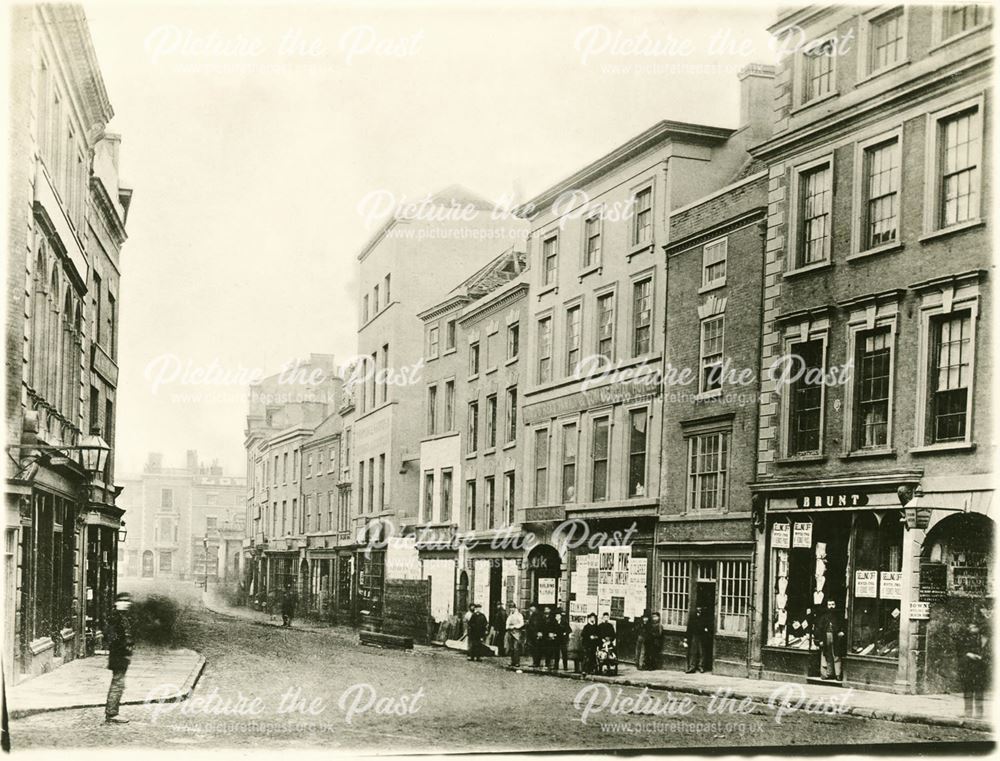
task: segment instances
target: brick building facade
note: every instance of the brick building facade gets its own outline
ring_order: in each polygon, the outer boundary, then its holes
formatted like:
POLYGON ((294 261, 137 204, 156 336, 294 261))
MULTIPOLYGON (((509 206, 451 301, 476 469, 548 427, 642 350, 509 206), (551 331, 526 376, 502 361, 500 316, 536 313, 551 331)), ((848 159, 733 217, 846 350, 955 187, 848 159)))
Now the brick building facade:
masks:
POLYGON ((765 272, 761 410, 755 497, 762 515, 756 608, 764 645, 753 669, 767 678, 820 677, 817 611, 832 603, 844 653, 841 678, 848 684, 900 691, 942 691, 953 684, 955 629, 992 604, 993 462, 990 391, 991 299, 991 40, 989 8, 969 5, 878 8, 806 7, 783 12, 772 31, 794 23, 816 44, 785 58, 776 81, 776 134, 752 152, 768 166, 768 221, 765 272), (782 372, 782 357, 793 357, 799 372, 782 372))

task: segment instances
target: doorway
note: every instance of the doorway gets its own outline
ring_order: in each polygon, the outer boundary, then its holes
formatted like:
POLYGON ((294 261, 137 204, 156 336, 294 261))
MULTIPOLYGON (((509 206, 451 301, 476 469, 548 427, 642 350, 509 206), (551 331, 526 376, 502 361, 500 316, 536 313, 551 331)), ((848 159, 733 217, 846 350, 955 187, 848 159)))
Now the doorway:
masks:
POLYGON ((460 574, 456 594, 455 614, 461 620, 468 608, 469 588, 469 577, 467 571, 463 570, 460 574))
POLYGON ((714 646, 716 614, 716 561, 701 561, 697 564, 695 584, 695 607, 702 607, 706 611, 706 615, 710 620, 710 631, 704 646, 706 650, 704 661, 706 665, 706 671, 711 671, 714 657, 714 646))

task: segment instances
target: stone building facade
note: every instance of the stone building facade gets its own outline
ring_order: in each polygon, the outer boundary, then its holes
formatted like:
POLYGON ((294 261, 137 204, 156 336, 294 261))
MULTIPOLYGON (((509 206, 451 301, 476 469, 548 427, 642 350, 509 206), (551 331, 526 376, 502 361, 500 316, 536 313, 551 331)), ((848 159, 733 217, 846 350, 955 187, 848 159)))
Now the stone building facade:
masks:
POLYGON ((11 14, 10 181, 7 272, 6 419, 9 472, 6 485, 4 667, 8 679, 37 674, 94 649, 108 620, 116 588, 117 541, 122 515, 114 472, 120 255, 132 192, 118 180, 118 137, 105 131, 113 113, 83 11, 78 5, 19 6, 11 14))
POLYGON ((170 580, 204 582, 237 584, 241 578, 241 552, 246 523, 245 497, 246 482, 244 477, 227 475, 218 464, 205 465, 199 461, 197 451, 188 450, 183 467, 165 466, 161 453, 150 453, 141 474, 120 478, 124 489, 119 501, 126 512, 126 537, 118 549, 119 585, 124 588, 140 589, 142 580, 170 580))

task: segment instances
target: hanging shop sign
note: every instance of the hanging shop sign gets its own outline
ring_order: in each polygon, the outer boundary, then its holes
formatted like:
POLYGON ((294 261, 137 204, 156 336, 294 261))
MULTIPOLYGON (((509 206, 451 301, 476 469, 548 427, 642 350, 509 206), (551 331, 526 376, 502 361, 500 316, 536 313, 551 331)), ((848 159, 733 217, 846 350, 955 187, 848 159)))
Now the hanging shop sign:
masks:
POLYGON ((880 581, 879 585, 880 591, 880 598, 888 600, 902 600, 902 572, 896 571, 882 571, 880 574, 880 581))
POLYGON ((878 572, 871 570, 855 570, 855 598, 877 598, 877 586, 878 572))
POLYGON ((853 491, 827 490, 820 490, 799 495, 796 499, 797 507, 802 509, 845 508, 861 507, 867 505, 869 500, 867 493, 853 491))
POLYGON ((784 549, 790 548, 791 532, 791 524, 783 521, 777 521, 772 526, 771 544, 773 548, 784 549))
POLYGON ((792 548, 811 548, 812 544, 812 529, 813 525, 811 521, 800 522, 796 521, 793 525, 792 534, 792 548))

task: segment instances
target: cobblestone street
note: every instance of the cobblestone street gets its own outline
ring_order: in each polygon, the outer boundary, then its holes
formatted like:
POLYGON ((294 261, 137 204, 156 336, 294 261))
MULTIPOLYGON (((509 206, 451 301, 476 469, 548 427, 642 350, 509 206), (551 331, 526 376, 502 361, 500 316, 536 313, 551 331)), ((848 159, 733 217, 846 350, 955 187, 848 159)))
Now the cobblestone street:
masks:
MULTIPOLYGON (((471 663, 452 651, 399 652, 362 647, 344 629, 319 632, 282 629, 226 617, 201 609, 188 616, 182 645, 202 652, 208 664, 190 700, 180 703, 124 707, 129 725, 103 725, 101 709, 79 709, 38 714, 10 722, 13 748, 100 746, 157 747, 286 747, 290 745, 354 750, 415 751, 458 751, 729 746, 766 746, 989 741, 987 734, 964 729, 862 719, 858 717, 792 714, 776 723, 773 710, 758 703, 748 715, 709 715, 706 697, 674 695, 679 701, 689 696, 695 707, 687 716, 649 716, 592 712, 584 724, 575 702, 581 689, 590 688, 603 702, 603 685, 505 671, 493 663, 471 663), (228 704, 229 714, 212 712, 228 704), (260 711, 252 715, 245 710, 255 704, 260 711)), ((639 688, 622 688, 621 697, 639 696, 639 688)), ((664 702, 668 693, 657 691, 648 694, 664 702)))

